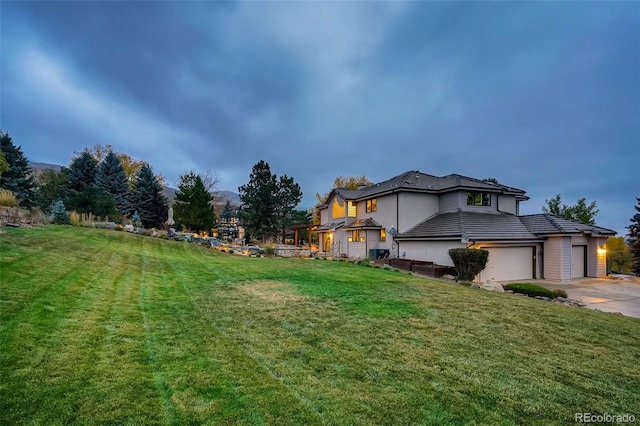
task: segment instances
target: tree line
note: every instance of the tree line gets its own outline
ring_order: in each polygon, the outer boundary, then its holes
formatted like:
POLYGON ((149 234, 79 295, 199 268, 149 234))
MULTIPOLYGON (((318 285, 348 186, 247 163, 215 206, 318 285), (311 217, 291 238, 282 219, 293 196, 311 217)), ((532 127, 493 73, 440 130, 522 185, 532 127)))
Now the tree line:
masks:
MULTIPOLYGON (((166 224, 169 206, 173 207, 176 224, 189 230, 209 232, 219 226, 215 212, 216 188, 219 180, 215 174, 190 171, 180 176, 173 204, 163 195, 164 177, 156 174, 148 162, 136 160, 126 154, 117 152, 109 145, 97 145, 75 153, 68 166, 62 167, 60 171, 49 169, 43 171, 36 179, 20 146, 15 145, 9 134, 0 130, 0 188, 10 191, 24 208, 41 210, 50 216, 68 218, 69 210, 119 222, 130 221, 146 228, 159 228, 166 224)), ((279 177, 272 173, 268 163, 261 161, 254 166, 248 183, 239 187, 241 205, 236 213, 228 201, 220 216, 228 219, 237 213, 245 227, 248 238, 263 240, 284 238, 286 228, 295 223, 307 224, 312 221, 307 211, 294 210, 302 198, 301 188, 292 177, 285 175, 279 177)))

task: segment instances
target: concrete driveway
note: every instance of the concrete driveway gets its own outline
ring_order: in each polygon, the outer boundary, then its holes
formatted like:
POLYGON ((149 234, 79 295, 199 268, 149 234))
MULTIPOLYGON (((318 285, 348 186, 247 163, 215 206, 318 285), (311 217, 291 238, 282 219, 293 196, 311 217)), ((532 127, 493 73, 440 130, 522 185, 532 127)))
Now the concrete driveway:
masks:
POLYGON ((565 290, 570 298, 581 300, 586 303, 586 307, 593 309, 597 309, 606 312, 619 312, 626 316, 640 318, 640 277, 635 277, 620 275, 614 275, 614 279, 596 278, 582 278, 564 282, 545 280, 536 280, 530 281, 552 290, 557 289, 561 289, 565 290))

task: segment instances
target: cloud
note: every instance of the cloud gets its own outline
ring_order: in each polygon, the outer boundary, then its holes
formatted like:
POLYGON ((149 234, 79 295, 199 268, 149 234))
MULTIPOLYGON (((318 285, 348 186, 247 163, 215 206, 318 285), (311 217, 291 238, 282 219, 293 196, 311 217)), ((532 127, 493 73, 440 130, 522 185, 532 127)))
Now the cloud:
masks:
POLYGON ((635 3, 279 2, 57 2, 11 2, 3 4, 3 126, 26 145, 29 156, 70 156, 72 152, 97 143, 113 143, 118 149, 147 160, 172 181, 189 168, 217 171, 224 188, 233 190, 245 183, 254 163, 266 159, 276 173, 294 176, 305 192, 304 207, 314 203, 313 193, 326 191, 336 175, 365 175, 381 181, 411 168, 438 175, 454 173, 493 178, 528 191, 532 200, 522 205, 526 212, 538 212, 546 199, 560 192, 569 203, 580 197, 598 201, 602 225, 626 223, 631 214, 640 179, 636 161, 640 155, 640 36, 637 31, 640 9, 635 3))

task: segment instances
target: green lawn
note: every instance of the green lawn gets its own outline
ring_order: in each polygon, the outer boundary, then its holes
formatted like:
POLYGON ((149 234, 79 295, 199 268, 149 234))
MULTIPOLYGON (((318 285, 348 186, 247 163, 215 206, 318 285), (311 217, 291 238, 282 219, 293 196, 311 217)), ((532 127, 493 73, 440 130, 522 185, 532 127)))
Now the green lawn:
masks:
POLYGON ((49 227, 42 229, 7 229, 0 236, 0 424, 414 424, 539 424, 572 423, 576 412, 640 415, 640 320, 421 279, 397 272, 332 261, 298 259, 244 258, 216 252, 199 246, 111 231, 79 228, 49 227))

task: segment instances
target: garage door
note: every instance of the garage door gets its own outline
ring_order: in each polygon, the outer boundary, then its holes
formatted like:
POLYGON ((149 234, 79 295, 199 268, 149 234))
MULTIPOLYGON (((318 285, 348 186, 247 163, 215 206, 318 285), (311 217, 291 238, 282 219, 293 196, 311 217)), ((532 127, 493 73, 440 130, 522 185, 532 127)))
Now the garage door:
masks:
POLYGON ((585 277, 585 260, 586 246, 572 246, 572 254, 571 259, 572 263, 571 268, 571 278, 580 278, 585 277))
POLYGON ((498 281, 516 280, 523 279, 533 279, 533 247, 512 247, 508 248, 489 248, 489 258, 485 270, 481 272, 480 277, 481 281, 485 281, 492 278, 498 281))

